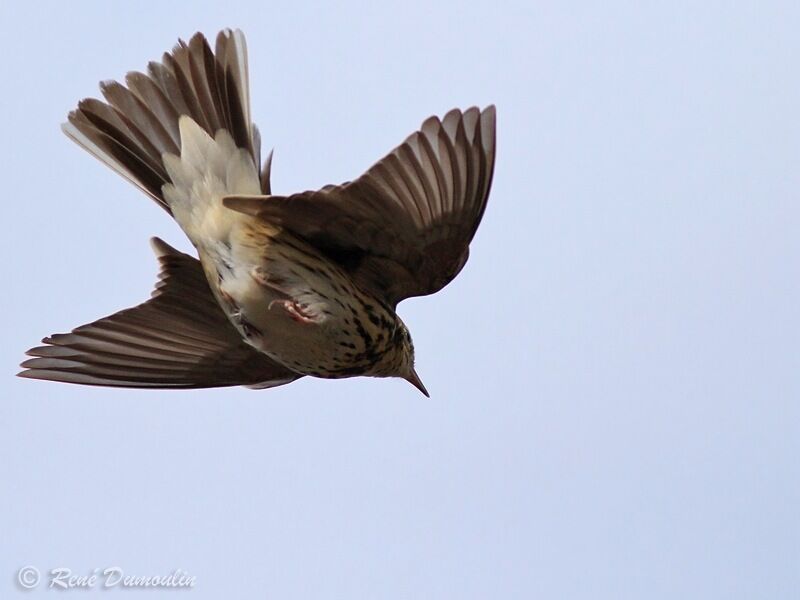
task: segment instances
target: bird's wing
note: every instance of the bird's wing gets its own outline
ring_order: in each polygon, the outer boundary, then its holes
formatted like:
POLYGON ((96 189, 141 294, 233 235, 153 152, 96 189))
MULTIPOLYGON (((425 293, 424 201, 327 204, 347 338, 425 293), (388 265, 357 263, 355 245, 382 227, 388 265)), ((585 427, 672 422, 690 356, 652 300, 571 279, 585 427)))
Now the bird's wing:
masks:
POLYGON ((229 208, 265 219, 282 226, 307 240, 348 270, 359 286, 383 298, 392 306, 408 297, 431 294, 441 289, 457 275, 467 260, 468 248, 484 212, 493 174, 495 154, 495 107, 491 106, 481 111, 474 107, 464 111, 452 110, 442 119, 431 117, 424 122, 422 127, 355 181, 289 196, 234 196, 223 199, 229 208))
POLYGON ((21 377, 93 385, 138 388, 201 388, 242 385, 264 388, 288 383, 301 377, 247 345, 222 311, 212 294, 199 261, 174 249, 158 238, 153 238, 152 243, 161 266, 158 281, 150 301, 77 328, 70 333, 53 335, 43 340, 44 345, 28 350, 27 355, 34 357, 22 363, 21 377))

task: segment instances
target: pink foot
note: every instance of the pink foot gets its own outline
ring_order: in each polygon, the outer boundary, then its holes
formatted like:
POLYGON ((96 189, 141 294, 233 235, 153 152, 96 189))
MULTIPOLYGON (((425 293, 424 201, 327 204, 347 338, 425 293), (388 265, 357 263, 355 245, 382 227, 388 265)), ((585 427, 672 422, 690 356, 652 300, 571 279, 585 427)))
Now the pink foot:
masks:
POLYGON ((272 309, 272 306, 276 304, 283 307, 291 318, 298 323, 307 324, 315 324, 317 320, 308 314, 295 302, 291 300, 274 300, 269 304, 268 309, 272 309))

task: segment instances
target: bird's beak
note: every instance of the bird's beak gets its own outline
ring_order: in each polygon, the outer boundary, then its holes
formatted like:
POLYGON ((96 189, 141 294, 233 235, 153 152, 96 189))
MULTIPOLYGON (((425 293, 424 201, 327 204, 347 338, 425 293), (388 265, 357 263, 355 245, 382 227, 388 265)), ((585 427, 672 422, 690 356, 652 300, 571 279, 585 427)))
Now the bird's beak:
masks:
POLYGON ((416 372, 412 367, 409 375, 405 376, 404 379, 413 385, 421 392, 427 397, 430 398, 430 395, 416 372))

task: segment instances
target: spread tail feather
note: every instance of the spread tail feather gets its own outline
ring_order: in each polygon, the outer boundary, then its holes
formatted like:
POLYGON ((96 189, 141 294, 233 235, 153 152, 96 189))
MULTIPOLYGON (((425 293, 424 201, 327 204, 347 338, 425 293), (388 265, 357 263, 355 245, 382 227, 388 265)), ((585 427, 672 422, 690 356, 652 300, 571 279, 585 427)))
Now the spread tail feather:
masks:
MULTIPOLYGON (((214 52, 203 34, 197 33, 187 43, 181 41, 158 62, 149 63, 146 73, 132 72, 125 77, 125 85, 115 81, 103 82, 100 87, 106 102, 91 98, 82 100, 62 128, 67 135, 90 153, 141 189, 169 213, 173 212, 163 187, 174 182, 164 156, 184 156, 187 143, 183 121, 189 120, 209 138, 242 151, 230 154, 239 161, 243 153, 257 170, 260 163, 260 134, 251 119, 246 44, 243 32, 225 29, 218 34, 214 52), (224 141, 218 140, 222 130, 224 141)), ((269 193, 269 160, 261 172, 261 184, 257 174, 255 180, 262 193, 269 193)), ((200 139, 193 131, 192 141, 200 139)), ((206 176, 205 170, 200 168, 200 176, 206 176)))

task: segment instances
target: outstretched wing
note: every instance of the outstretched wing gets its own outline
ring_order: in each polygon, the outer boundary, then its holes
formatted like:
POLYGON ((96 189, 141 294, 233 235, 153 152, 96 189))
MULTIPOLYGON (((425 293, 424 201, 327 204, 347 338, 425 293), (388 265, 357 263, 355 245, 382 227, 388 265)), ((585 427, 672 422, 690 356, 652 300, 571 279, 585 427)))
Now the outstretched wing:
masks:
POLYGON ((222 311, 212 294, 199 261, 174 249, 158 238, 153 238, 152 244, 161 265, 158 282, 150 300, 140 305, 77 328, 70 333, 53 335, 43 340, 44 345, 29 350, 27 354, 33 358, 22 363, 21 377, 92 385, 138 388, 201 388, 242 385, 264 388, 288 383, 301 377, 246 344, 222 311))
POLYGON ((223 200, 229 208, 265 219, 282 226, 307 240, 348 270, 358 285, 385 299, 392 306, 406 298, 434 293, 451 281, 463 267, 468 257, 468 248, 484 212, 492 179, 495 155, 495 107, 491 106, 481 111, 474 107, 464 111, 452 110, 442 119, 432 117, 426 120, 420 129, 355 181, 286 197, 273 196, 265 197, 232 196, 223 200))

